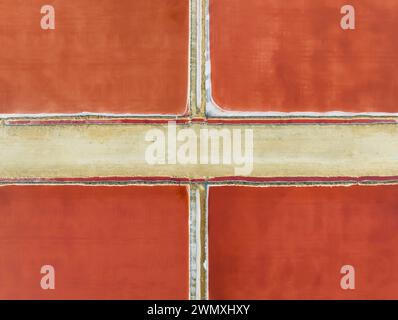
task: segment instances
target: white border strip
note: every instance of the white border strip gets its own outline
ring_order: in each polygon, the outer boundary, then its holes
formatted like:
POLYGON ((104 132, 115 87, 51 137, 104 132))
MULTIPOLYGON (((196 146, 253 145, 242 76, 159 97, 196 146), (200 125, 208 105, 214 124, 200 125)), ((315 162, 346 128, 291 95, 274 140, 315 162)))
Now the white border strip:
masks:
POLYGON ((191 184, 189 191, 190 199, 189 236, 189 258, 190 262, 189 279, 189 294, 190 300, 201 300, 208 299, 208 248, 207 205, 208 189, 206 185, 200 184, 191 184), (201 199, 201 193, 202 187, 204 192, 203 195, 206 199, 201 199), (201 207, 202 200, 205 200, 205 207, 201 207), (202 231, 203 221, 205 221, 204 227, 206 229, 202 231), (202 233, 203 233, 206 239, 202 239, 202 233), (207 288, 202 288, 204 283, 207 288))
POLYGON ((202 1, 204 0, 195 0, 197 3, 197 36, 196 40, 197 50, 196 70, 197 74, 196 83, 197 105, 197 110, 199 113, 201 108, 202 102, 202 90, 201 92, 202 84, 202 76, 203 78, 202 71, 202 49, 203 51, 202 44, 202 13, 203 15, 202 8, 202 1))
POLYGON ((190 262, 189 277, 189 300, 196 300, 200 299, 200 234, 200 202, 198 202, 199 190, 192 185, 189 188, 189 199, 190 203, 189 220, 189 258, 190 262))
POLYGON ((145 119, 154 117, 155 118, 174 118, 183 117, 186 113, 180 114, 128 114, 100 113, 82 112, 80 113, 45 113, 23 114, 19 113, 15 114, 0 114, 0 119, 5 119, 32 118, 38 119, 45 118, 58 118, 85 117, 89 116, 98 117, 119 119, 128 118, 140 118, 145 119))

